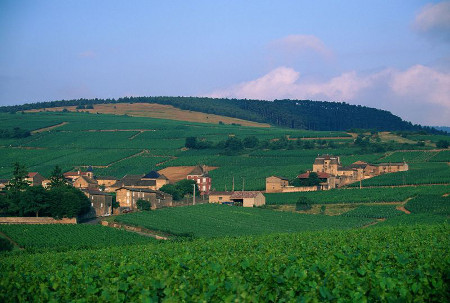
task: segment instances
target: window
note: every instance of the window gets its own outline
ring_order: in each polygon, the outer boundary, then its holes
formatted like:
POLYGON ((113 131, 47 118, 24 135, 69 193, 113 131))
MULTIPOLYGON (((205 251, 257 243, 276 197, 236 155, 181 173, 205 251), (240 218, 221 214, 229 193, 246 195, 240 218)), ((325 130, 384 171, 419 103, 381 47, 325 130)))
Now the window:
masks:
POLYGON ((206 181, 206 178, 203 178, 203 183, 207 182, 206 181))
POLYGON ((103 207, 103 203, 101 203, 101 207, 103 207))

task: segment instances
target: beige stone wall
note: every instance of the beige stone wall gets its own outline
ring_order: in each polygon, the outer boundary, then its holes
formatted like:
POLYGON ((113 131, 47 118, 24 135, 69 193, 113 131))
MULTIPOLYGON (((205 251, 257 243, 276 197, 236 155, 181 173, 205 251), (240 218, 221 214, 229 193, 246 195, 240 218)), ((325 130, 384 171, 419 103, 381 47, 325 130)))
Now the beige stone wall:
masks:
POLYGON ((156 179, 156 188, 154 189, 158 190, 163 186, 169 183, 169 181, 164 179, 156 179))
POLYGON ((102 186, 109 187, 116 183, 116 180, 104 180, 98 179, 100 180, 97 180, 99 186, 102 186))
POLYGON ((269 177, 267 178, 266 179, 266 192, 271 193, 278 192, 282 192, 282 189, 287 186, 289 185, 288 181, 275 177, 269 177))
POLYGON ((316 186, 305 186, 303 187, 287 187, 283 188, 282 192, 284 193, 293 192, 302 192, 317 191, 318 189, 318 187, 316 186))
POLYGON ((0 224, 77 224, 77 219, 75 218, 64 218, 59 220, 49 217, 0 217, 0 224))
POLYGON ((231 201, 230 197, 232 196, 230 195, 210 195, 209 198, 209 203, 216 203, 229 202, 231 201))
POLYGON ((243 207, 247 207, 260 206, 265 205, 265 196, 261 193, 256 196, 257 197, 251 198, 244 198, 243 201, 243 207))

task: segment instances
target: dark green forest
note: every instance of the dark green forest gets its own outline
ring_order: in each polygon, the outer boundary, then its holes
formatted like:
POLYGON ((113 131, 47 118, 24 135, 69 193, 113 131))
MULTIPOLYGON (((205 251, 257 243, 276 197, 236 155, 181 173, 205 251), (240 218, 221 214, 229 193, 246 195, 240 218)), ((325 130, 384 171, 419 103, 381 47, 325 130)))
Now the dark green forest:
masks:
POLYGON ((358 105, 351 105, 346 103, 304 100, 281 100, 269 101, 238 99, 228 99, 193 97, 127 97, 116 99, 87 99, 52 101, 0 107, 0 112, 15 112, 33 109, 40 109, 53 107, 76 106, 81 109, 98 104, 131 103, 154 103, 174 106, 176 108, 243 119, 252 121, 265 123, 288 128, 327 131, 342 131, 354 128, 365 129, 374 129, 380 131, 399 131, 403 130, 424 131, 432 133, 444 133, 433 128, 415 125, 400 118, 387 111, 358 105))

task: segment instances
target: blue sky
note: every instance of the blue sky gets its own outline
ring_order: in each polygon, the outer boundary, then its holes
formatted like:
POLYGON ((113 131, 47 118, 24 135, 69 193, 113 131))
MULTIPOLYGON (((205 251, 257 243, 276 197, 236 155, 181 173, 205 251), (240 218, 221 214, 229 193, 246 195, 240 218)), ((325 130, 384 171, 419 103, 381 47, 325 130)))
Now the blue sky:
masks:
POLYGON ((370 106, 388 110, 409 121, 429 125, 450 125, 450 10, 450 1, 282 1, 194 1, 19 1, 1 0, 0 5, 0 105, 7 105, 52 100, 84 98, 116 98, 126 96, 199 96, 253 98, 268 100, 284 98, 339 101, 370 106))

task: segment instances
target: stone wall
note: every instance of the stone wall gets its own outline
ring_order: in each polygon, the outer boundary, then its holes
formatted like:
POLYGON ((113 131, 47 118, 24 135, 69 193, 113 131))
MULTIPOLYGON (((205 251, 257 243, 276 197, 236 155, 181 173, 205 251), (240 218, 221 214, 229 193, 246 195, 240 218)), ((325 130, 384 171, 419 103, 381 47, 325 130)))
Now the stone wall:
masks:
POLYGON ((65 218, 58 220, 51 217, 0 217, 0 224, 77 224, 77 218, 65 218))
POLYGON ((284 187, 282 190, 283 193, 294 192, 303 192, 318 191, 319 189, 319 187, 317 186, 309 186, 297 187, 293 187, 289 186, 291 187, 284 187))

